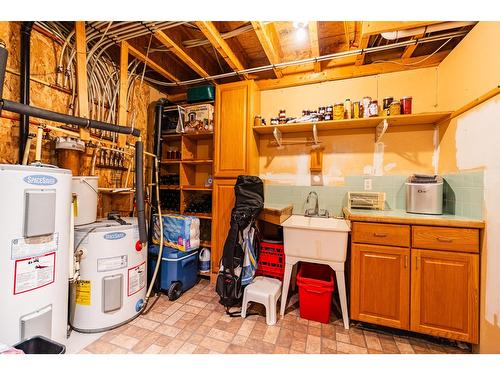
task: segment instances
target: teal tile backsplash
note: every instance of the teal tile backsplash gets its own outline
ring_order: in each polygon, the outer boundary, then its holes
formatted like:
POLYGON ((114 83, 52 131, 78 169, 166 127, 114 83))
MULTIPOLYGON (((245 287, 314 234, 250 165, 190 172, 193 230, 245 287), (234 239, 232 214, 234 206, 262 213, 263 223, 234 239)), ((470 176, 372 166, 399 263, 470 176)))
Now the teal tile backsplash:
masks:
MULTIPOLYGON (((342 208, 347 205, 347 191, 364 191, 364 176, 346 176, 344 186, 288 186, 265 184, 265 201, 274 204, 293 204, 293 214, 303 214, 306 208, 306 198, 310 191, 316 191, 318 195, 321 209, 327 209, 331 216, 342 215, 342 208)), ((484 177, 482 172, 466 172, 454 174, 442 175, 445 181, 444 188, 444 213, 467 217, 473 219, 483 219, 483 203, 484 177)), ((407 176, 372 176, 372 191, 386 192, 386 209, 405 209, 405 198, 406 194, 405 183, 407 176)))

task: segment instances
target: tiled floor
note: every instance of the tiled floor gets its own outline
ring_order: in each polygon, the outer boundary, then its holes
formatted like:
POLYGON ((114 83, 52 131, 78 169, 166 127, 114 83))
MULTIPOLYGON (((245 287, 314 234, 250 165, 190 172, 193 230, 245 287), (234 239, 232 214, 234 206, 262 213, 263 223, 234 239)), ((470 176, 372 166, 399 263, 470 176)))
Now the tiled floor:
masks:
POLYGON ((378 333, 354 327, 348 330, 344 329, 340 319, 327 324, 300 319, 296 297, 292 297, 291 307, 283 319, 278 320, 276 326, 266 326, 264 315, 253 315, 245 319, 228 317, 219 303, 213 285, 204 280, 173 302, 163 295, 157 300, 147 314, 138 318, 126 325, 108 332, 86 347, 80 353, 204 353, 292 353, 296 354, 345 353, 404 353, 467 353, 453 346, 438 345, 424 340, 378 333))

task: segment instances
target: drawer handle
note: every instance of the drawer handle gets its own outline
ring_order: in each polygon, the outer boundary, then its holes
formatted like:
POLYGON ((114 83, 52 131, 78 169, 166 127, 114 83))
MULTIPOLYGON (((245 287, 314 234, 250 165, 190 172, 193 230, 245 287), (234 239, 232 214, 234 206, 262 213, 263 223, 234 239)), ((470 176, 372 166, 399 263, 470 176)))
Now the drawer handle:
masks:
POLYGON ((438 237, 437 236, 437 240, 441 242, 449 243, 453 242, 453 240, 448 238, 438 237))
POLYGON ((385 233, 374 233, 372 234, 376 237, 384 238, 382 237, 387 237, 387 234, 385 233))

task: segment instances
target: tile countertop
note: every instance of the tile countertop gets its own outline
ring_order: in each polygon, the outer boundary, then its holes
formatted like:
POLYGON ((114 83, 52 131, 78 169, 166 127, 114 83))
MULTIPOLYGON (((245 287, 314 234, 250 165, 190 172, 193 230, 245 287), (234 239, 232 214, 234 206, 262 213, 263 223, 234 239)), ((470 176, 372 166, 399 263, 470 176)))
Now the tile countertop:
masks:
POLYGON ((469 228, 484 228, 485 224, 484 220, 473 219, 461 216, 445 214, 441 215, 436 215, 414 214, 408 213, 404 210, 377 210, 355 209, 350 209, 344 206, 343 211, 346 218, 352 221, 381 222, 382 223, 408 224, 442 226, 469 228))

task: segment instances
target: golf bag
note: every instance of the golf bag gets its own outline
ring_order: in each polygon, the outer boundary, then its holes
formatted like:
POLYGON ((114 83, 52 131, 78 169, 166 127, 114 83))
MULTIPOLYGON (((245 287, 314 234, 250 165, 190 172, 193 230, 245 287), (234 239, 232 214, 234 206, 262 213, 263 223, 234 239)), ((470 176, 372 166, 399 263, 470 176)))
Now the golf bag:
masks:
POLYGON ((255 273, 260 245, 260 238, 256 224, 256 220, 264 204, 263 184, 261 179, 255 176, 247 176, 239 175, 234 189, 235 193, 235 204, 231 212, 230 228, 225 242, 216 284, 216 291, 220 298, 220 302, 226 309, 226 313, 231 316, 236 316, 240 313, 230 313, 229 308, 241 305, 244 290, 245 286, 251 283, 255 273))

